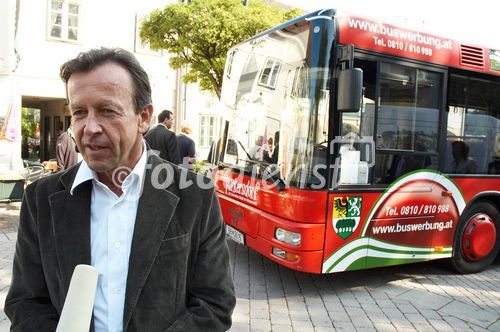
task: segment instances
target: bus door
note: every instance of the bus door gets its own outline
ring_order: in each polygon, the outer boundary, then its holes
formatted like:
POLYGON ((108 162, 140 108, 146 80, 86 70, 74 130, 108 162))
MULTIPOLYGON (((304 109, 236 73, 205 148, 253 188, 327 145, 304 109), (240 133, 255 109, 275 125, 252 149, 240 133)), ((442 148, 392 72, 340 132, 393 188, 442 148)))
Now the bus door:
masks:
POLYGON ((443 89, 444 73, 408 65, 380 61, 378 65, 378 94, 374 125, 375 129, 376 152, 373 181, 387 186, 379 198, 369 218, 365 234, 370 238, 370 250, 367 266, 378 266, 428 260, 434 253, 443 251, 439 233, 435 229, 442 221, 437 208, 448 198, 442 194, 446 190, 440 182, 443 177, 436 171, 438 164, 438 138, 440 118, 443 107, 443 89))
POLYGON ((337 191, 329 201, 331 207, 332 233, 342 235, 343 226, 349 230, 351 226, 354 230, 351 241, 336 243, 334 247, 339 245, 346 247, 336 255, 344 263, 328 261, 323 270, 330 268, 331 272, 412 262, 442 257, 451 253, 450 235, 452 231, 448 211, 455 205, 447 194, 455 186, 436 171, 438 164, 438 136, 440 119, 443 106, 443 91, 444 71, 422 69, 415 66, 368 58, 354 60, 354 67, 363 69, 363 93, 361 109, 357 112, 341 113, 343 147, 339 149, 339 165, 337 191), (372 141, 374 146, 374 161, 363 160, 362 143, 349 144, 349 136, 361 141, 372 141), (357 211, 358 204, 361 208, 358 221, 353 213, 357 211), (342 163, 359 166, 342 168, 342 163), (337 194, 341 190, 349 193, 344 195, 337 194))

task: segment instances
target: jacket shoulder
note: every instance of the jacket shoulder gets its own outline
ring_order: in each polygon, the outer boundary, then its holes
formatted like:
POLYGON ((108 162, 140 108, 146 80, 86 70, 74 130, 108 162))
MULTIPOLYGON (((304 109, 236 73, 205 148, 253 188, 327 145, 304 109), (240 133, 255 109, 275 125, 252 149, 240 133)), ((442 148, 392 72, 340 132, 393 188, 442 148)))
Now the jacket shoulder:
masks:
POLYGON ((26 187, 25 194, 25 198, 30 199, 37 199, 45 197, 46 198, 55 192, 63 190, 64 188, 61 181, 61 176, 60 172, 46 177, 41 178, 33 182, 26 187))

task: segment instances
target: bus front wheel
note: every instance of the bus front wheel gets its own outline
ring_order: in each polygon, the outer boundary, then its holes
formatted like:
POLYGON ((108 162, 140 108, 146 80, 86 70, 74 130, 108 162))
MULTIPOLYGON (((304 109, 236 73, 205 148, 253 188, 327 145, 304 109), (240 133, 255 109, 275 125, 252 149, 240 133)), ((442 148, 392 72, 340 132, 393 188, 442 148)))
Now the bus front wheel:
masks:
POLYGON ((485 201, 481 201, 473 204, 460 218, 460 223, 455 234, 454 247, 452 259, 452 265, 455 270, 460 273, 475 273, 483 270, 493 263, 500 249, 500 213, 496 207, 490 203, 485 201))

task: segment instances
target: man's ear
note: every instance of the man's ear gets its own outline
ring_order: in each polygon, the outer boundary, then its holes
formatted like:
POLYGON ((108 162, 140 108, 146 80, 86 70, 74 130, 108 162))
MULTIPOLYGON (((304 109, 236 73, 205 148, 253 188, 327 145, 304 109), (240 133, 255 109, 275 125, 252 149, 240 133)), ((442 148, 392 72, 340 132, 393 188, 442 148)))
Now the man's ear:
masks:
POLYGON ((144 134, 148 131, 152 117, 153 113, 153 105, 149 104, 140 111, 139 126, 139 133, 144 134))

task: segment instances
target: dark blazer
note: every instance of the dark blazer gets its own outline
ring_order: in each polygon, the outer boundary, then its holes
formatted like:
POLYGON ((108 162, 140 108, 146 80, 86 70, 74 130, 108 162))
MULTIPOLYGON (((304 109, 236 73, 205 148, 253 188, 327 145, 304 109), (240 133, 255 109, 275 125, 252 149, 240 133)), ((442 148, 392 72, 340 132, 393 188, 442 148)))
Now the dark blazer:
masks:
POLYGON ((175 164, 179 164, 183 160, 179 160, 178 145, 176 135, 162 124, 158 124, 147 132, 144 137, 150 147, 154 150, 159 151, 159 156, 163 159, 171 162, 175 164))
POLYGON ((183 134, 179 134, 177 137, 177 140, 179 148, 179 156, 181 163, 184 163, 184 158, 189 157, 187 158, 194 157, 195 157, 196 153, 195 148, 195 144, 194 140, 187 136, 183 134))
MULTIPOLYGON (((150 154, 146 169, 143 192, 139 201, 130 257, 124 311, 124 331, 226 331, 231 325, 231 314, 235 304, 235 299, 224 229, 219 206, 213 188, 203 189, 196 184, 183 188, 179 185, 182 176, 195 183, 209 183, 208 179, 187 171, 182 171, 176 166, 162 161, 154 154, 150 154), (159 183, 164 188, 157 188, 159 183)), ((16 251, 14 259, 12 282, 5 303, 5 313, 11 319, 13 331, 54 331, 61 312, 74 268, 79 264, 91 264, 90 235, 90 205, 92 181, 88 181, 77 187, 72 196, 69 192, 80 164, 66 171, 38 180, 27 187, 22 204, 16 251)))

